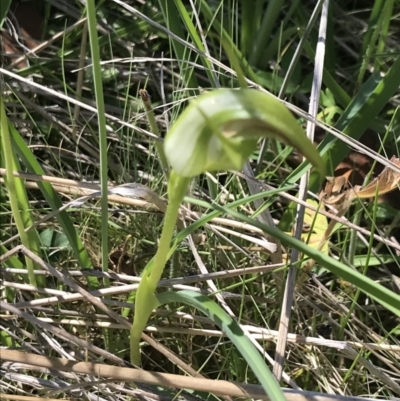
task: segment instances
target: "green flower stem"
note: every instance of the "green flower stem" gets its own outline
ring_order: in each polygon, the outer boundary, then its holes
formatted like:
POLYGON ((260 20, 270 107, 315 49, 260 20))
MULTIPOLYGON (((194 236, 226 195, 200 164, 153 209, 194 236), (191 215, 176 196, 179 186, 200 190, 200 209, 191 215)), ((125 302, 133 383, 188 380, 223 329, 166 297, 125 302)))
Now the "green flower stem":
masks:
POLYGON ((168 189, 169 203, 167 208, 162 232, 158 249, 153 262, 146 267, 144 272, 136 294, 134 319, 130 335, 131 362, 136 365, 140 365, 140 351, 139 347, 141 335, 154 308, 158 306, 159 302, 155 295, 156 288, 161 277, 166 263, 169 257, 170 246, 178 216, 180 205, 188 189, 190 182, 190 178, 181 177, 172 170, 169 177, 168 189))

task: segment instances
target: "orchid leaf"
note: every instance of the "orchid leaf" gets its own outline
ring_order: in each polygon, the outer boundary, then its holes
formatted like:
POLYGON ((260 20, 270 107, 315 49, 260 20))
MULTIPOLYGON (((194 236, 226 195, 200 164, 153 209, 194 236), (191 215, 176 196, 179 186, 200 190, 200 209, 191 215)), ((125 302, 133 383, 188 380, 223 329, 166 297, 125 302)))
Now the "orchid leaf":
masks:
POLYGON ((221 329, 229 338, 236 347, 251 368, 271 400, 277 400, 284 401, 285 397, 281 389, 279 384, 267 366, 264 360, 249 338, 245 334, 239 324, 222 309, 216 302, 205 296, 190 290, 177 291, 179 292, 168 291, 157 295, 158 301, 161 305, 167 303, 176 302, 185 304, 198 309, 210 318, 214 324, 218 325, 221 329))

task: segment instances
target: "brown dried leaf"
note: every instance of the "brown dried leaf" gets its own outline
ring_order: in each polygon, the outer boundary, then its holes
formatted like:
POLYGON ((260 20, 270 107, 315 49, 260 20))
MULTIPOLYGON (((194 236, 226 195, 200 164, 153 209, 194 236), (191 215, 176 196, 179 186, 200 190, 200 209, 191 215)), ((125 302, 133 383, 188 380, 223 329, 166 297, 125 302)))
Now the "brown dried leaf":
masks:
MULTIPOLYGON (((400 181, 400 174, 394 171, 390 167, 385 167, 381 174, 370 183, 364 187, 354 191, 359 198, 368 198, 375 197, 375 195, 382 195, 394 190, 398 188, 400 181)), ((392 156, 393 157, 389 160, 397 166, 400 167, 400 161, 398 157, 392 156)))

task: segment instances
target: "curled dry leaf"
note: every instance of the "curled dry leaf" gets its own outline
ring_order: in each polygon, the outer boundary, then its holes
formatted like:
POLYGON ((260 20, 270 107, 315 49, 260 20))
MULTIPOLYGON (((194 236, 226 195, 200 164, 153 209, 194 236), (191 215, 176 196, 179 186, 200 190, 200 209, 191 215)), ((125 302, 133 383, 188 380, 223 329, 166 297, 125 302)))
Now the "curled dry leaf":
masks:
MULTIPOLYGON (((381 174, 368 184, 365 186, 356 186, 353 188, 348 188, 348 174, 337 177, 327 177, 327 182, 324 189, 320 194, 320 199, 326 204, 335 206, 339 210, 347 209, 355 198, 360 198, 364 199, 382 195, 392 191, 398 188, 400 183, 400 174, 389 167, 385 167, 381 174)), ((400 159, 394 156, 389 160, 397 166, 400 167, 400 159)))
POLYGON ((320 198, 323 203, 333 206, 337 209, 339 214, 343 211, 345 212, 350 206, 355 194, 354 190, 346 188, 348 185, 348 177, 345 175, 337 177, 327 177, 327 182, 324 189, 320 192, 320 198))
MULTIPOLYGON (((355 190, 356 194, 359 198, 368 198, 373 197, 377 194, 382 195, 392 191, 398 188, 400 183, 400 174, 388 167, 385 167, 381 174, 370 183, 364 187, 362 187, 357 190, 355 190)), ((392 156, 390 161, 397 166, 400 167, 400 161, 398 157, 392 156)))

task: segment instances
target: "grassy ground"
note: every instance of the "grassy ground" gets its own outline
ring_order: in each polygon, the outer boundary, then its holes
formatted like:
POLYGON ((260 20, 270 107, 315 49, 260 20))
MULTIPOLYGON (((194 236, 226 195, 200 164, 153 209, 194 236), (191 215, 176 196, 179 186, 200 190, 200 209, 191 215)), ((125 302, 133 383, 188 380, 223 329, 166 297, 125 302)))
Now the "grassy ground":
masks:
MULTIPOLYGON (((2 100, 10 123, 1 115, 1 232, 2 306, 0 321, 2 347, 31 353, 115 365, 129 365, 129 326, 106 310, 132 322, 133 285, 157 250, 166 204, 167 180, 157 150, 156 130, 150 125, 139 91, 148 90, 160 135, 164 136, 191 98, 218 87, 240 87, 225 48, 232 49, 250 86, 269 92, 285 101, 305 129, 307 124, 321 13, 313 20, 314 2, 250 1, 109 0, 96 2, 98 44, 87 21, 83 2, 53 1, 37 2, 24 14, 44 26, 35 44, 15 45, 21 56, 32 47, 43 44, 18 71, 8 66, 15 58, 5 57, 1 73, 2 100), (117 190, 100 200, 99 190, 129 183, 144 185, 130 187, 129 196, 117 190), (85 202, 68 203, 93 193, 85 202), (12 171, 20 171, 22 179, 13 179, 12 171), (68 204, 68 208, 54 216, 55 211, 68 204), (91 293, 108 287, 109 293, 91 293)), ((399 325, 400 302, 392 305, 392 311, 318 262, 308 274, 299 268, 309 259, 303 253, 295 263, 293 301, 281 300, 287 281, 280 284, 281 272, 288 273, 291 248, 283 244, 281 256, 266 251, 264 232, 225 213, 204 223, 211 206, 188 201, 184 206, 185 224, 204 222, 193 233, 197 242, 182 241, 166 267, 163 287, 215 293, 215 287, 228 307, 262 346, 271 371, 277 345, 285 344, 282 386, 330 394, 388 399, 400 396, 399 325), (283 334, 281 309, 291 310, 288 338, 283 334)), ((375 1, 329 2, 325 58, 318 57, 324 67, 316 137, 330 176, 351 176, 354 184, 368 183, 380 173, 393 155, 398 155, 399 118, 397 111, 400 80, 399 3, 393 0, 375 1)), ((196 371, 205 378, 258 384, 257 379, 235 347, 213 323, 193 308, 173 305, 159 308, 151 317, 142 346, 142 363, 145 370, 193 376, 196 371)), ((300 179, 306 174, 297 151, 275 140, 267 140, 264 153, 257 149, 250 161, 257 181, 252 191, 242 172, 207 173, 193 180, 189 197, 225 206, 237 200, 243 200, 235 210, 256 220, 268 216, 283 231, 295 236, 296 207, 300 179), (266 191, 261 207, 248 199, 253 192, 266 191)), ((376 185, 367 199, 355 199, 322 251, 395 293, 399 294, 399 171, 384 176, 392 191, 374 199, 376 185)), ((5 362, 1 366, 0 393, 88 399, 171 398, 175 395, 155 387, 104 383, 94 374, 28 369, 23 365, 10 366, 5 362)), ((298 233, 303 241, 316 246, 327 230, 329 219, 308 209, 304 225, 298 233)), ((308 186, 308 197, 318 207, 318 194, 325 185, 312 174, 308 186)), ((206 387, 184 397, 218 398, 206 387)))

